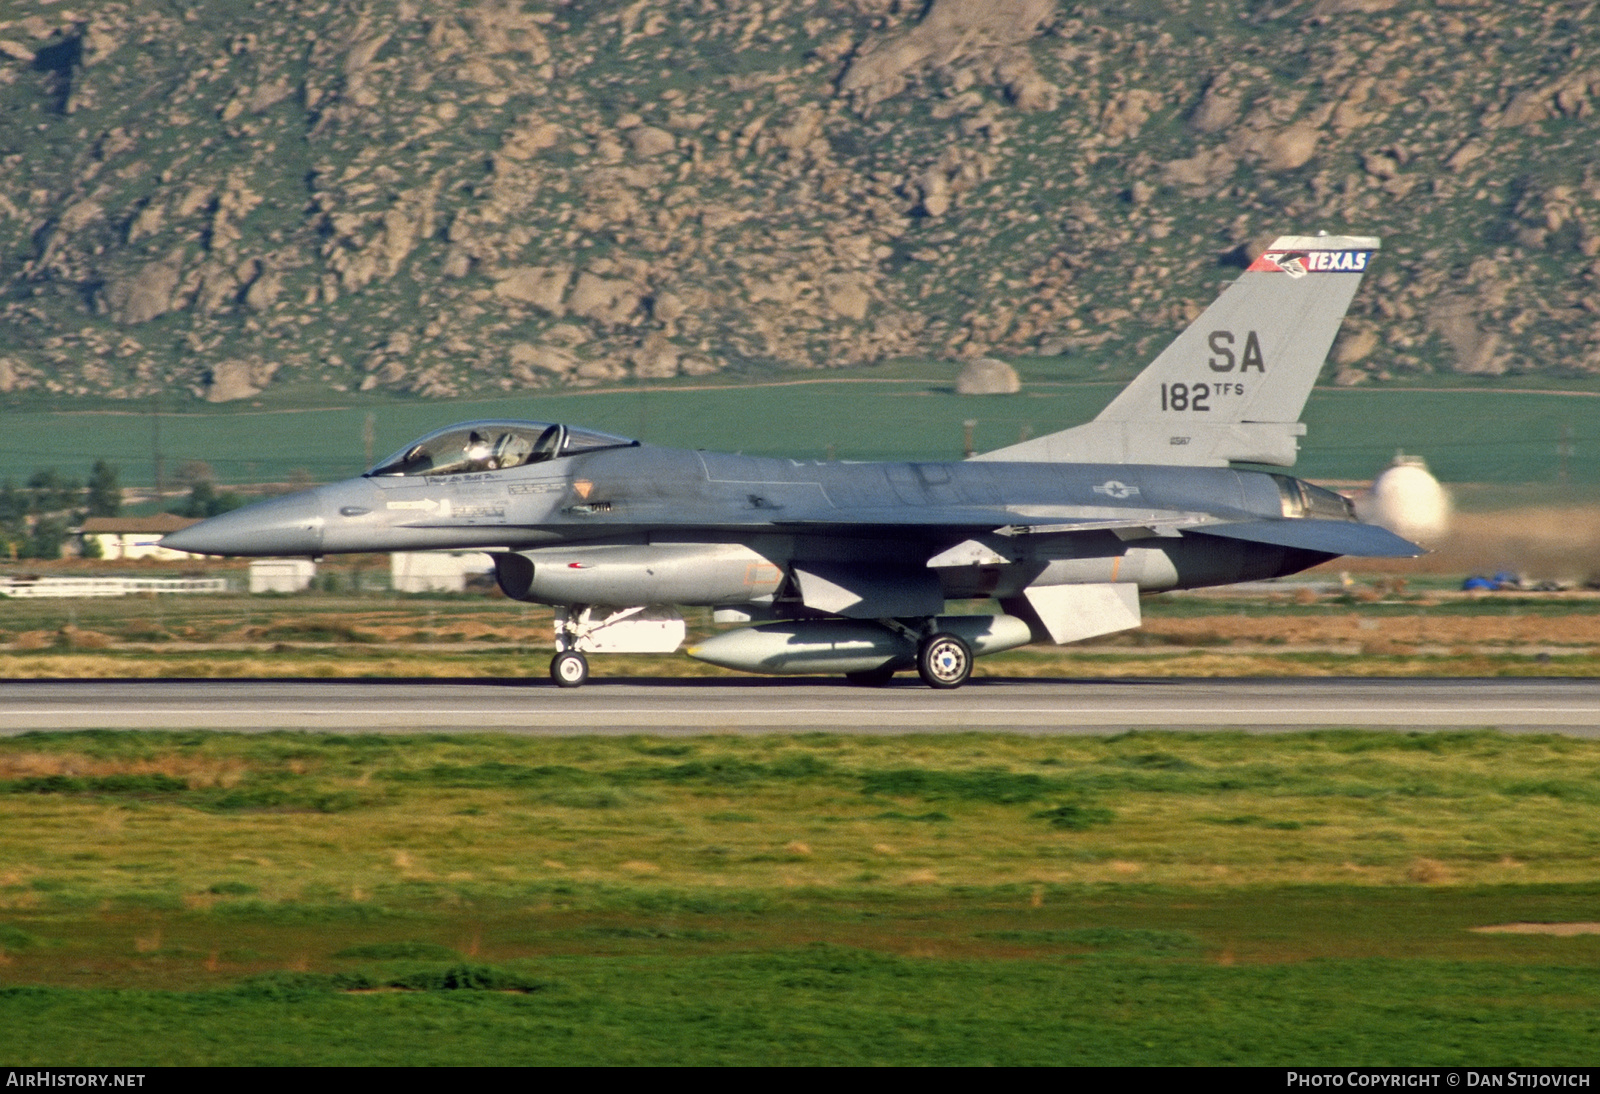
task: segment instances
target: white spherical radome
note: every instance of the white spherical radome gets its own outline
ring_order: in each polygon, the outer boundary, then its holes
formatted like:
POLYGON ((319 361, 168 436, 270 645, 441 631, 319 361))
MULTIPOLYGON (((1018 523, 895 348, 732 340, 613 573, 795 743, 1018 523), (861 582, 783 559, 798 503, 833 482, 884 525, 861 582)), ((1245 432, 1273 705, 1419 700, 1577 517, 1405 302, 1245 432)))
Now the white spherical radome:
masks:
POLYGON ((1366 491, 1355 499, 1356 514, 1365 522, 1378 525, 1425 546, 1437 545, 1448 533, 1452 512, 1451 502, 1447 491, 1429 471, 1424 460, 1398 454, 1394 463, 1377 477, 1366 491))

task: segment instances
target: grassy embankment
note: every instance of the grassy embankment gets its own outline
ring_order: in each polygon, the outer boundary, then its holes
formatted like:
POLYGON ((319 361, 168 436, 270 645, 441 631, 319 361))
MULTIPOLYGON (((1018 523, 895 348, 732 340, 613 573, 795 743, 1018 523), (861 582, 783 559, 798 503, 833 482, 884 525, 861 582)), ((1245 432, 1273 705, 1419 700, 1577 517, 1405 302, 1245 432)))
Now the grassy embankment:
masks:
MULTIPOLYGON (((385 593, 344 593, 274 597, 225 596, 8 601, 0 624, 0 678, 41 678, 350 676, 498 678, 543 677, 551 643, 549 609, 482 596, 397 598, 385 593)), ((1253 596, 1158 596, 1145 599, 1143 628, 1071 648, 1032 647, 980 660, 979 676, 1016 677, 1275 675, 1600 675, 1600 597, 1540 594, 1464 597, 1417 582, 1406 588, 1382 577, 1344 591, 1283 593, 1253 596)), ((681 656, 596 657, 595 672, 612 677, 731 675, 681 656)), ((688 612, 692 635, 712 631, 708 612, 688 612)), ((349 590, 354 570, 348 565, 323 573, 349 590)), ((370 580, 379 564, 367 559, 364 570, 370 580)))
POLYGON ((1600 1025, 1600 935, 1475 931, 1511 923, 1580 924, 1599 920, 1600 743, 1562 738, 1329 732, 1276 737, 1138 734, 1107 738, 1026 737, 590 739, 180 734, 55 734, 0 740, 0 1039, 15 1064, 249 1062, 1521 1063, 1588 1064, 1600 1025))

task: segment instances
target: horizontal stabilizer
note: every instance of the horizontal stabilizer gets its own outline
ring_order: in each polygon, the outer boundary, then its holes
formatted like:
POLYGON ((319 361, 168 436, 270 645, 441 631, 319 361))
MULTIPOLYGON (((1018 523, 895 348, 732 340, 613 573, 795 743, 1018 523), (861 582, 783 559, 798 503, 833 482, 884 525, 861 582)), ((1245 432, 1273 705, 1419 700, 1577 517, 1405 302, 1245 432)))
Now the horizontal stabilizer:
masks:
POLYGON ((1385 558, 1417 557, 1425 553, 1424 549, 1378 526, 1346 521, 1333 521, 1309 519, 1284 519, 1241 523, 1208 525, 1185 531, 1343 556, 1385 558))

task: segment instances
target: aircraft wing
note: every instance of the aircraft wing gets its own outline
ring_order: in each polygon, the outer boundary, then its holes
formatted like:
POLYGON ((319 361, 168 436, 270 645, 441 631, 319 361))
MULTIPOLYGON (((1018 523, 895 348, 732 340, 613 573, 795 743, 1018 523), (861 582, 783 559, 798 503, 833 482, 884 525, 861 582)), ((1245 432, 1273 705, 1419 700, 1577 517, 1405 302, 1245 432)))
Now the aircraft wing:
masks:
POLYGON ((908 506, 848 507, 794 515, 773 514, 772 524, 783 526, 836 527, 942 527, 991 531, 1003 526, 1016 532, 1036 528, 1042 532, 1115 530, 1163 525, 1174 526, 1203 518, 1198 514, 1165 511, 1147 512, 1135 511, 1113 514, 1083 511, 1083 507, 1061 506, 908 506))
POLYGON ((1174 519, 1083 522, 1079 525, 1038 523, 999 529, 1002 534, 1040 534, 1107 529, 1124 539, 1200 534, 1335 555, 1380 558, 1410 558, 1426 553, 1424 549, 1381 527, 1360 522, 1304 518, 1232 522, 1205 515, 1187 515, 1174 519))
POLYGON ((1262 520, 1230 522, 1205 514, 1160 512, 1113 517, 1040 511, 1046 507, 1016 507, 1016 521, 998 527, 994 521, 1004 512, 992 507, 945 506, 941 507, 868 507, 838 510, 826 515, 775 518, 774 525, 822 529, 837 526, 972 529, 1012 536, 1111 531, 1124 540, 1197 533, 1335 555, 1396 558, 1417 557, 1425 550, 1379 526, 1350 521, 1307 519, 1262 520))

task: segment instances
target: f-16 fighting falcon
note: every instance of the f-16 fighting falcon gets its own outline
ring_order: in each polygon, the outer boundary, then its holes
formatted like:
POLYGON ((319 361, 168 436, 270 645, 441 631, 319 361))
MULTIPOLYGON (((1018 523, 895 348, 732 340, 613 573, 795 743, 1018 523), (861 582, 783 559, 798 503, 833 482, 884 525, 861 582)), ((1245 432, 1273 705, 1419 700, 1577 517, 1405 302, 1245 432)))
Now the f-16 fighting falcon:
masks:
POLYGON ((675 605, 710 606, 717 622, 752 624, 718 633, 686 651, 691 657, 730 668, 768 674, 841 674, 854 684, 878 685, 913 667, 931 688, 957 688, 969 678, 974 658, 1034 642, 1068 643, 1139 626, 1140 594, 1289 575, 1338 556, 1412 557, 1422 549, 1379 527, 1358 522, 1343 496, 1292 477, 1232 465, 1293 466, 1304 429, 1300 413, 1379 239, 1320 235, 1279 238, 1091 422, 957 462, 861 463, 764 458, 671 449, 567 424, 490 419, 449 426, 410 443, 357 478, 239 509, 165 537, 163 545, 184 551, 233 556, 319 556, 330 553, 441 549, 487 551, 507 597, 555 606, 555 651, 549 674, 563 688, 584 684, 593 652, 674 652, 687 632, 675 605), (945 614, 947 600, 992 600, 1000 614, 945 614))

